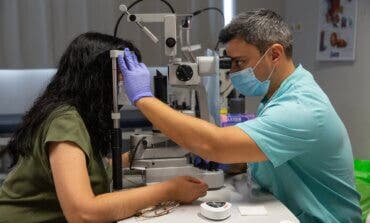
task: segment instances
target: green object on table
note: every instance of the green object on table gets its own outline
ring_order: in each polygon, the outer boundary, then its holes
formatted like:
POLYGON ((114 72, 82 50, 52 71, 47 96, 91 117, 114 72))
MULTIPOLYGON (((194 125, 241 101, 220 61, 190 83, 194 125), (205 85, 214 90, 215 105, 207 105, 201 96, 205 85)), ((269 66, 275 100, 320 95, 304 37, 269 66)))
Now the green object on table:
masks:
POLYGON ((355 174, 357 191, 360 193, 361 197, 360 203, 362 211, 362 221, 365 222, 367 216, 370 215, 370 161, 366 160, 355 160, 354 163, 355 174))

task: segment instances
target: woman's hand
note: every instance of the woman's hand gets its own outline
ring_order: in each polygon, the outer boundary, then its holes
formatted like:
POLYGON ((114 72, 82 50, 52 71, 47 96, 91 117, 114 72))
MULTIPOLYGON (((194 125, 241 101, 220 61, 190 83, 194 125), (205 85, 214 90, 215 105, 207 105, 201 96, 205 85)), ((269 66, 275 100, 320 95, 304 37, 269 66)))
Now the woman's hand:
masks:
POLYGON ((207 194, 208 186, 206 183, 196 178, 188 176, 181 176, 172 179, 166 182, 170 185, 171 190, 170 194, 171 200, 175 200, 180 202, 183 203, 190 203, 198 198, 206 195, 207 194))

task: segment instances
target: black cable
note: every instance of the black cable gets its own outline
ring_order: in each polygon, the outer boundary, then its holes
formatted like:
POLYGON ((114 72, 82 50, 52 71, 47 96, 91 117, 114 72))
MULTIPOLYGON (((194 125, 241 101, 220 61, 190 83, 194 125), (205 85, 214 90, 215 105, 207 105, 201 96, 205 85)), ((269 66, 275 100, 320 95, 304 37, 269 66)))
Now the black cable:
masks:
MULTIPOLYGON (((119 25, 122 19, 125 14, 125 13, 126 12, 122 13, 120 17, 118 19, 115 25, 114 32, 114 37, 118 36, 117 35, 119 25)), ((174 9, 170 3, 168 1, 164 0, 159 0, 168 6, 172 13, 175 13, 174 9)), ((138 0, 132 3, 132 4, 128 6, 127 11, 131 9, 134 6, 139 3, 143 1, 144 0, 138 0)))
POLYGON ((210 10, 214 10, 220 13, 224 19, 224 14, 221 9, 220 9, 216 7, 208 7, 200 10, 198 10, 193 12, 192 15, 195 16, 196 16, 206 11, 210 10))
POLYGON ((134 149, 134 150, 133 154, 130 154, 130 163, 129 167, 130 171, 132 169, 133 161, 134 161, 137 150, 141 142, 143 142, 143 140, 147 137, 144 137, 140 139, 136 145, 134 149))
MULTIPOLYGON (((214 10, 218 12, 219 12, 219 13, 224 19, 224 14, 221 9, 220 9, 216 7, 209 7, 199 10, 195 11, 192 13, 193 17, 194 17, 206 11, 210 10, 214 10)), ((217 43, 214 49, 216 52, 217 50, 219 45, 219 41, 217 41, 217 43)))
POLYGON ((168 6, 173 14, 175 14, 174 8, 172 6, 168 1, 164 0, 159 0, 168 6))

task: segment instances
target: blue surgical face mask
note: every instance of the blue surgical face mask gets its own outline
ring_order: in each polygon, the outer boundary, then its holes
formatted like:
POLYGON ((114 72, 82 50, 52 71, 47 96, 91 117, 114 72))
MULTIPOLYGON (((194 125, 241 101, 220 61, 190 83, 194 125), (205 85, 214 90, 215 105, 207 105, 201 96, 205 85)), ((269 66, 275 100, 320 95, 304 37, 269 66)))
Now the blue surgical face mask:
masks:
POLYGON ((271 75, 274 72, 275 66, 274 67, 269 75, 269 76, 265 81, 261 81, 257 79, 254 73, 254 70, 266 55, 267 53, 271 48, 270 47, 258 61, 254 67, 249 67, 245 69, 230 74, 230 77, 234 88, 242 94, 246 96, 263 96, 267 94, 269 88, 271 75))

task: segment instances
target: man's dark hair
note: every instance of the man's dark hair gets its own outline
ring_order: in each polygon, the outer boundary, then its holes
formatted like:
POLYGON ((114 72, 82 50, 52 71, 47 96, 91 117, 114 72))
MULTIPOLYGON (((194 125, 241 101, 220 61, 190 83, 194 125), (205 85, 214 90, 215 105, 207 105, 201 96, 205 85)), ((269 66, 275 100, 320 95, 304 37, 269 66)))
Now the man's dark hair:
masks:
POLYGON ((16 163, 20 156, 24 157, 29 156, 32 152, 36 134, 51 113, 58 108, 65 105, 75 107, 82 119, 88 131, 93 149, 104 155, 108 152, 110 137, 109 133, 112 127, 112 122, 110 116, 112 109, 112 68, 110 55, 109 51, 113 49, 122 50, 127 47, 132 51, 134 51, 140 62, 141 58, 139 51, 134 47, 132 43, 112 36, 98 33, 86 33, 79 36, 72 41, 62 56, 59 63, 57 71, 43 93, 38 98, 30 109, 25 115, 22 122, 12 137, 6 148, 6 149, 13 158, 13 162, 12 167, 16 163))
POLYGON ((264 53, 272 44, 277 43, 281 44, 284 48, 286 56, 291 59, 292 55, 292 43, 293 41, 292 34, 287 24, 283 21, 282 17, 273 11, 268 9, 257 9, 246 12, 244 12, 238 15, 225 27, 221 31, 219 35, 219 42, 226 43, 231 40, 235 38, 242 38, 248 43, 256 46, 261 53, 264 53))

